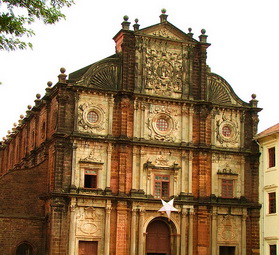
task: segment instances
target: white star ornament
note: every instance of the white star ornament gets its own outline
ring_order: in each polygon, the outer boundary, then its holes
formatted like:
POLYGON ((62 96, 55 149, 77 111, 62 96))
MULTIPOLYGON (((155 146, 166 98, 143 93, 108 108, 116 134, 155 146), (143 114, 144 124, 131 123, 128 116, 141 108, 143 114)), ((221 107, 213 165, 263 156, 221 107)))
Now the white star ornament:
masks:
POLYGON ((179 211, 174 207, 173 206, 174 199, 172 199, 168 202, 165 202, 165 201, 161 199, 163 206, 159 211, 161 212, 164 211, 166 212, 169 219, 170 219, 171 212, 174 211, 179 211))

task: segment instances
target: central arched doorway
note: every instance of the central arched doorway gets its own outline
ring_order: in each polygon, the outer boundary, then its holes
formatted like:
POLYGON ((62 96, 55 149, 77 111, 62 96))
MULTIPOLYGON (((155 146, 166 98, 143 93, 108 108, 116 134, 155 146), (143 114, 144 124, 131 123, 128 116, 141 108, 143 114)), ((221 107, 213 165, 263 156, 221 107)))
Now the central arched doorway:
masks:
POLYGON ((171 253, 171 245, 170 232, 170 228, 168 224, 162 220, 154 220, 149 224, 147 228, 146 241, 146 254, 149 255, 170 255, 171 253))

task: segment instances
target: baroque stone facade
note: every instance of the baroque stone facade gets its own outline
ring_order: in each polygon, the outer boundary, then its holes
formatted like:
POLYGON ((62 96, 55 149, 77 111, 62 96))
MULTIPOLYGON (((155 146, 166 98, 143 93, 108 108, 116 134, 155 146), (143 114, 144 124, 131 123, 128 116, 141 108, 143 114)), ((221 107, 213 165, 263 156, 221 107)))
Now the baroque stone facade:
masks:
POLYGON ((136 22, 133 31, 128 28, 130 24, 125 16, 120 32, 115 35, 116 54, 70 74, 68 78, 62 67, 58 82, 54 87, 50 82, 43 98, 38 95, 34 107, 29 107, 26 113, 5 140, 1 142, 0 153, 0 225, 1 254, 20 254, 25 251, 34 254, 65 255, 85 254, 111 255, 146 254, 187 255, 224 254, 247 255, 259 253, 258 156, 258 147, 252 139, 257 129, 259 109, 254 95, 248 104, 237 97, 229 84, 220 76, 211 72, 206 63, 207 37, 204 29, 198 40, 194 39, 190 28, 186 34, 167 21, 167 16, 163 10, 158 24, 140 30, 136 22), (170 219, 160 210, 162 198, 167 201, 173 198, 177 212, 172 212, 170 219))

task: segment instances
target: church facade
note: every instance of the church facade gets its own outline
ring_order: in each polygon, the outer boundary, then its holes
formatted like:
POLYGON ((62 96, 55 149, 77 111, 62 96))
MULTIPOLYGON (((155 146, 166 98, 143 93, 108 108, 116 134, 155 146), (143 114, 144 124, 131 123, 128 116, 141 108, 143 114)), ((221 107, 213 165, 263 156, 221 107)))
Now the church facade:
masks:
POLYGON ((220 76, 211 72, 206 62, 207 49, 210 45, 207 41, 206 31, 202 30, 198 40, 194 39, 191 29, 186 33, 171 24, 163 10, 158 24, 140 30, 137 20, 131 31, 128 17, 124 17, 122 28, 115 36, 116 51, 114 55, 72 73, 68 77, 62 67, 57 85, 49 83, 44 96, 38 95, 34 106, 30 107, 9 135, 1 142, 0 153, 0 250, 0 254, 99 255, 185 255, 227 255, 246 255, 259 254, 259 226, 260 206, 258 201, 259 165, 258 145, 252 140, 257 131, 259 109, 255 94, 247 104, 238 98, 229 84, 220 76), (167 202, 173 198, 176 211, 171 212, 170 217, 163 211, 159 211, 162 206, 161 199, 167 202))

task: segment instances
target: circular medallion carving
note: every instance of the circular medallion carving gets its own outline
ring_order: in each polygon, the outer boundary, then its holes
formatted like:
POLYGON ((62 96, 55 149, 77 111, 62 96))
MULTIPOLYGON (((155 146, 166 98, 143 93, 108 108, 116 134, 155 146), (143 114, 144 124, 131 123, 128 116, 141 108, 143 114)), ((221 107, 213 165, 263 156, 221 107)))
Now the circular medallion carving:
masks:
POLYGON ((96 233, 98 229, 96 225, 92 223, 85 223, 83 224, 82 224, 80 228, 82 232, 86 233, 87 234, 92 234, 96 233))
POLYGON ((238 132, 236 124, 234 122, 227 120, 225 120, 219 124, 218 131, 217 139, 221 142, 219 143, 228 142, 236 142, 236 141, 238 137, 238 132))
POLYGON ((82 129, 89 130, 95 129, 99 131, 104 129, 104 121, 105 115, 103 110, 100 106, 91 104, 85 104, 79 106, 80 110, 79 117, 80 115, 79 125, 84 128, 82 129))

